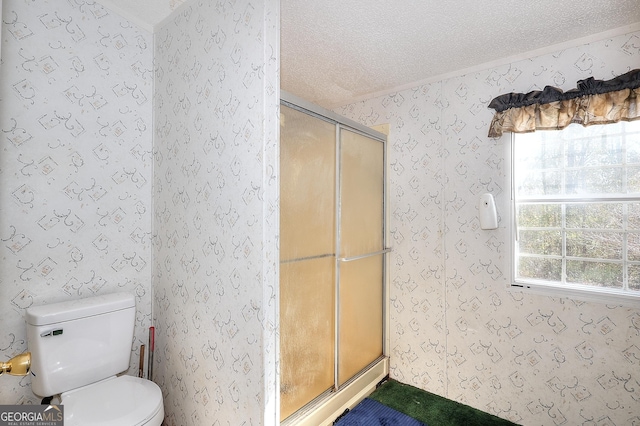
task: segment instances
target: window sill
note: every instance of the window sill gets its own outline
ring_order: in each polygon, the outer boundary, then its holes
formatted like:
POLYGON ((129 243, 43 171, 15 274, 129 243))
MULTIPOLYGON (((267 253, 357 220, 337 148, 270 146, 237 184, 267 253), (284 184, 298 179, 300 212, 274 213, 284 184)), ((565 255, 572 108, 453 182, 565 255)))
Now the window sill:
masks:
POLYGON ((616 305, 640 309, 640 294, 632 294, 620 292, 604 291, 597 288, 563 287, 554 286, 541 283, 520 283, 516 282, 508 286, 508 290, 514 292, 534 294, 552 297, 563 298, 568 298, 582 301, 600 303, 608 305, 616 305))

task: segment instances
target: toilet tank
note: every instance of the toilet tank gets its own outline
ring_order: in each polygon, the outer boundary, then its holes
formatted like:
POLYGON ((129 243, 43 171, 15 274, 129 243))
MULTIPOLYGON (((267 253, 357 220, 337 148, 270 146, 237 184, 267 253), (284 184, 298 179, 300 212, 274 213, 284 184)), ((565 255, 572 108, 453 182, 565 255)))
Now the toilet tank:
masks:
POLYGON ((50 396, 96 382, 127 370, 129 366, 135 319, 135 298, 127 293, 110 294, 28 308, 26 314, 28 348, 31 353, 31 379, 32 391, 39 396, 50 396))

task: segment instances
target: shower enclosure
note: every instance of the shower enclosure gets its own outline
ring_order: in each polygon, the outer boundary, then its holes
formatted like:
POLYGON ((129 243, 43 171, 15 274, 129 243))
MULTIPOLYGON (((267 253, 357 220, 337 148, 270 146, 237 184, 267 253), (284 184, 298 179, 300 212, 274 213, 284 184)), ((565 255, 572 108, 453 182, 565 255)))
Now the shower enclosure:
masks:
POLYGON ((287 424, 302 421, 306 416, 310 424, 319 424, 320 418, 342 410, 354 399, 361 397, 389 372, 384 346, 385 314, 385 246, 385 136, 283 92, 281 101, 280 170, 280 325, 281 419, 287 424))

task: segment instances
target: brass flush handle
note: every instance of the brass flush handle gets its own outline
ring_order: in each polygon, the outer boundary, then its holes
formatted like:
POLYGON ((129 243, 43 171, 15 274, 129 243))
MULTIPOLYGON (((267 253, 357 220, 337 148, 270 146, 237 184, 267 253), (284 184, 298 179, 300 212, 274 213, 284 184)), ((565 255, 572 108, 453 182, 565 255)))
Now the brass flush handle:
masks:
POLYGON ((26 352, 16 356, 12 358, 7 362, 0 363, 0 375, 7 373, 11 375, 19 376, 23 376, 28 375, 30 371, 31 361, 31 356, 30 352, 26 352))

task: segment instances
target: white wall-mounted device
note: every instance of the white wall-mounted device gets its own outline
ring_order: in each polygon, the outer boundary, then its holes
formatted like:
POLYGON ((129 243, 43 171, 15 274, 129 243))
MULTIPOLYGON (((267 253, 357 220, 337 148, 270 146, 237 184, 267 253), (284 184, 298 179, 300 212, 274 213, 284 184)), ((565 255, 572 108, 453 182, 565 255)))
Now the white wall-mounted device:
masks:
POLYGON ((496 229, 498 227, 497 214, 493 195, 489 193, 486 193, 481 195, 478 207, 479 213, 479 217, 481 229, 486 230, 496 229))

